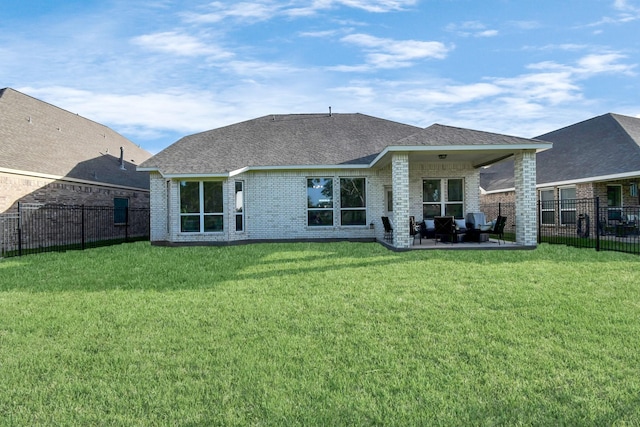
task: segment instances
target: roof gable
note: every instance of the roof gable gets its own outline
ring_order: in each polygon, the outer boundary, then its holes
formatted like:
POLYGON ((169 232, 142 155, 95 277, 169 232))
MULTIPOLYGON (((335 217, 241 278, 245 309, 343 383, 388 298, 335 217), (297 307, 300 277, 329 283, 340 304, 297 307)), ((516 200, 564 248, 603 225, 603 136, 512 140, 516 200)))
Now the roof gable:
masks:
POLYGON ((148 189, 149 184, 148 174, 137 172, 136 165, 149 158, 151 154, 108 127, 29 96, 9 88, 0 90, 0 118, 2 122, 0 129, 0 168, 123 186, 148 189), (120 146, 124 149, 125 170, 120 169, 120 146))

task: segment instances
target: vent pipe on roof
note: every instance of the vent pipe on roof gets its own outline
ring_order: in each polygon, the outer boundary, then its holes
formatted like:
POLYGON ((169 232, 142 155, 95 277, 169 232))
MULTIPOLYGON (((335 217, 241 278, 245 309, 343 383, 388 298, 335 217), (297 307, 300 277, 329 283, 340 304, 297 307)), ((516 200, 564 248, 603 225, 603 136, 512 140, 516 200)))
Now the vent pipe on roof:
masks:
POLYGON ((124 163, 124 151, 123 147, 120 147, 120 169, 122 170, 126 170, 124 163))
POLYGON ((329 117, 332 117, 332 109, 330 105, 329 108, 329 117))

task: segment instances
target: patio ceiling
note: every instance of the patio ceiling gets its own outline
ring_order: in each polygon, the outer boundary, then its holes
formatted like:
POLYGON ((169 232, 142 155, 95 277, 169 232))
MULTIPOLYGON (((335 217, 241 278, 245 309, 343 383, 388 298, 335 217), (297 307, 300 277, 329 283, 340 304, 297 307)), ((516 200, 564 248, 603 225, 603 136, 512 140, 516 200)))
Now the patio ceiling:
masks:
POLYGON ((515 148, 510 146, 508 147, 496 147, 484 148, 474 147, 471 149, 467 147, 430 147, 426 149, 423 147, 416 147, 412 149, 408 147, 393 147, 380 154, 372 163, 376 167, 384 167, 391 163, 391 160, 394 153, 402 152, 409 154, 409 163, 464 163, 471 164, 473 168, 478 168, 496 163, 511 157, 516 153, 524 149, 531 149, 534 147, 521 147, 515 148))

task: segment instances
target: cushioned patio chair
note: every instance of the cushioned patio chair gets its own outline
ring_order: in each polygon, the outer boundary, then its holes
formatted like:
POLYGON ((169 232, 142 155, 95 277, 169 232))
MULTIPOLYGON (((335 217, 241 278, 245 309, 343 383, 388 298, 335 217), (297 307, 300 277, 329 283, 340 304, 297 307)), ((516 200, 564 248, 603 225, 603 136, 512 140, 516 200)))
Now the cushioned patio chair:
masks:
POLYGON ((382 217, 381 217, 384 229, 384 240, 389 241, 393 241, 393 228, 391 224, 391 222, 389 218, 385 216, 384 216, 382 217))
POLYGON ((494 222, 487 222, 485 214, 481 212, 475 212, 473 213, 467 213, 465 223, 466 223, 467 231, 466 240, 470 241, 479 242, 488 241, 489 233, 494 227, 494 222))
POLYGON ((421 238, 430 239, 435 238, 435 227, 434 220, 432 219, 425 219, 424 221, 420 223, 420 236, 421 238))

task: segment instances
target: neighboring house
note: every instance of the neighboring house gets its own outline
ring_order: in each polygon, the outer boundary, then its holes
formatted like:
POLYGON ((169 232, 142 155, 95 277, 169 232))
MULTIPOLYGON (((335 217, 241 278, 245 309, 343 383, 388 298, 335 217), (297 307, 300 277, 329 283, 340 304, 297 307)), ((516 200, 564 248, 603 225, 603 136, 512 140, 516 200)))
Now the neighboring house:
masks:
POLYGON ((149 158, 150 154, 110 128, 9 88, 0 89, 0 212, 15 212, 19 203, 89 205, 124 207, 149 207, 149 174, 136 171, 136 165, 149 158))
POLYGON ((391 217, 395 225, 392 247, 407 248, 411 245, 409 218, 413 215, 418 221, 444 213, 462 219, 467 212, 478 212, 480 202, 479 179, 481 168, 512 155, 516 162, 515 180, 518 193, 516 211, 519 218, 515 240, 524 247, 537 245, 535 176, 536 152, 550 148, 551 143, 435 124, 425 129, 361 114, 330 114, 271 115, 184 137, 139 166, 138 170, 150 172, 151 188, 151 241, 156 244, 219 244, 243 241, 348 239, 353 240, 383 240, 382 215, 391 217))
MULTIPOLYGON (((572 210, 574 205, 569 200, 594 198, 599 196, 601 206, 608 207, 611 217, 621 220, 626 220, 626 215, 637 215, 637 208, 640 204, 638 186, 640 182, 640 119, 632 117, 609 113, 536 137, 536 139, 553 142, 553 149, 540 153, 537 157, 537 184, 538 200, 542 201, 542 225, 551 225, 574 224, 577 218, 569 212, 563 214, 562 209, 572 210), (551 211, 560 209, 557 215, 551 211), (544 210, 549 210, 549 215, 545 214, 544 210)), ((482 203, 511 202, 516 198, 513 177, 514 161, 508 160, 485 169, 481 174, 482 203)))

